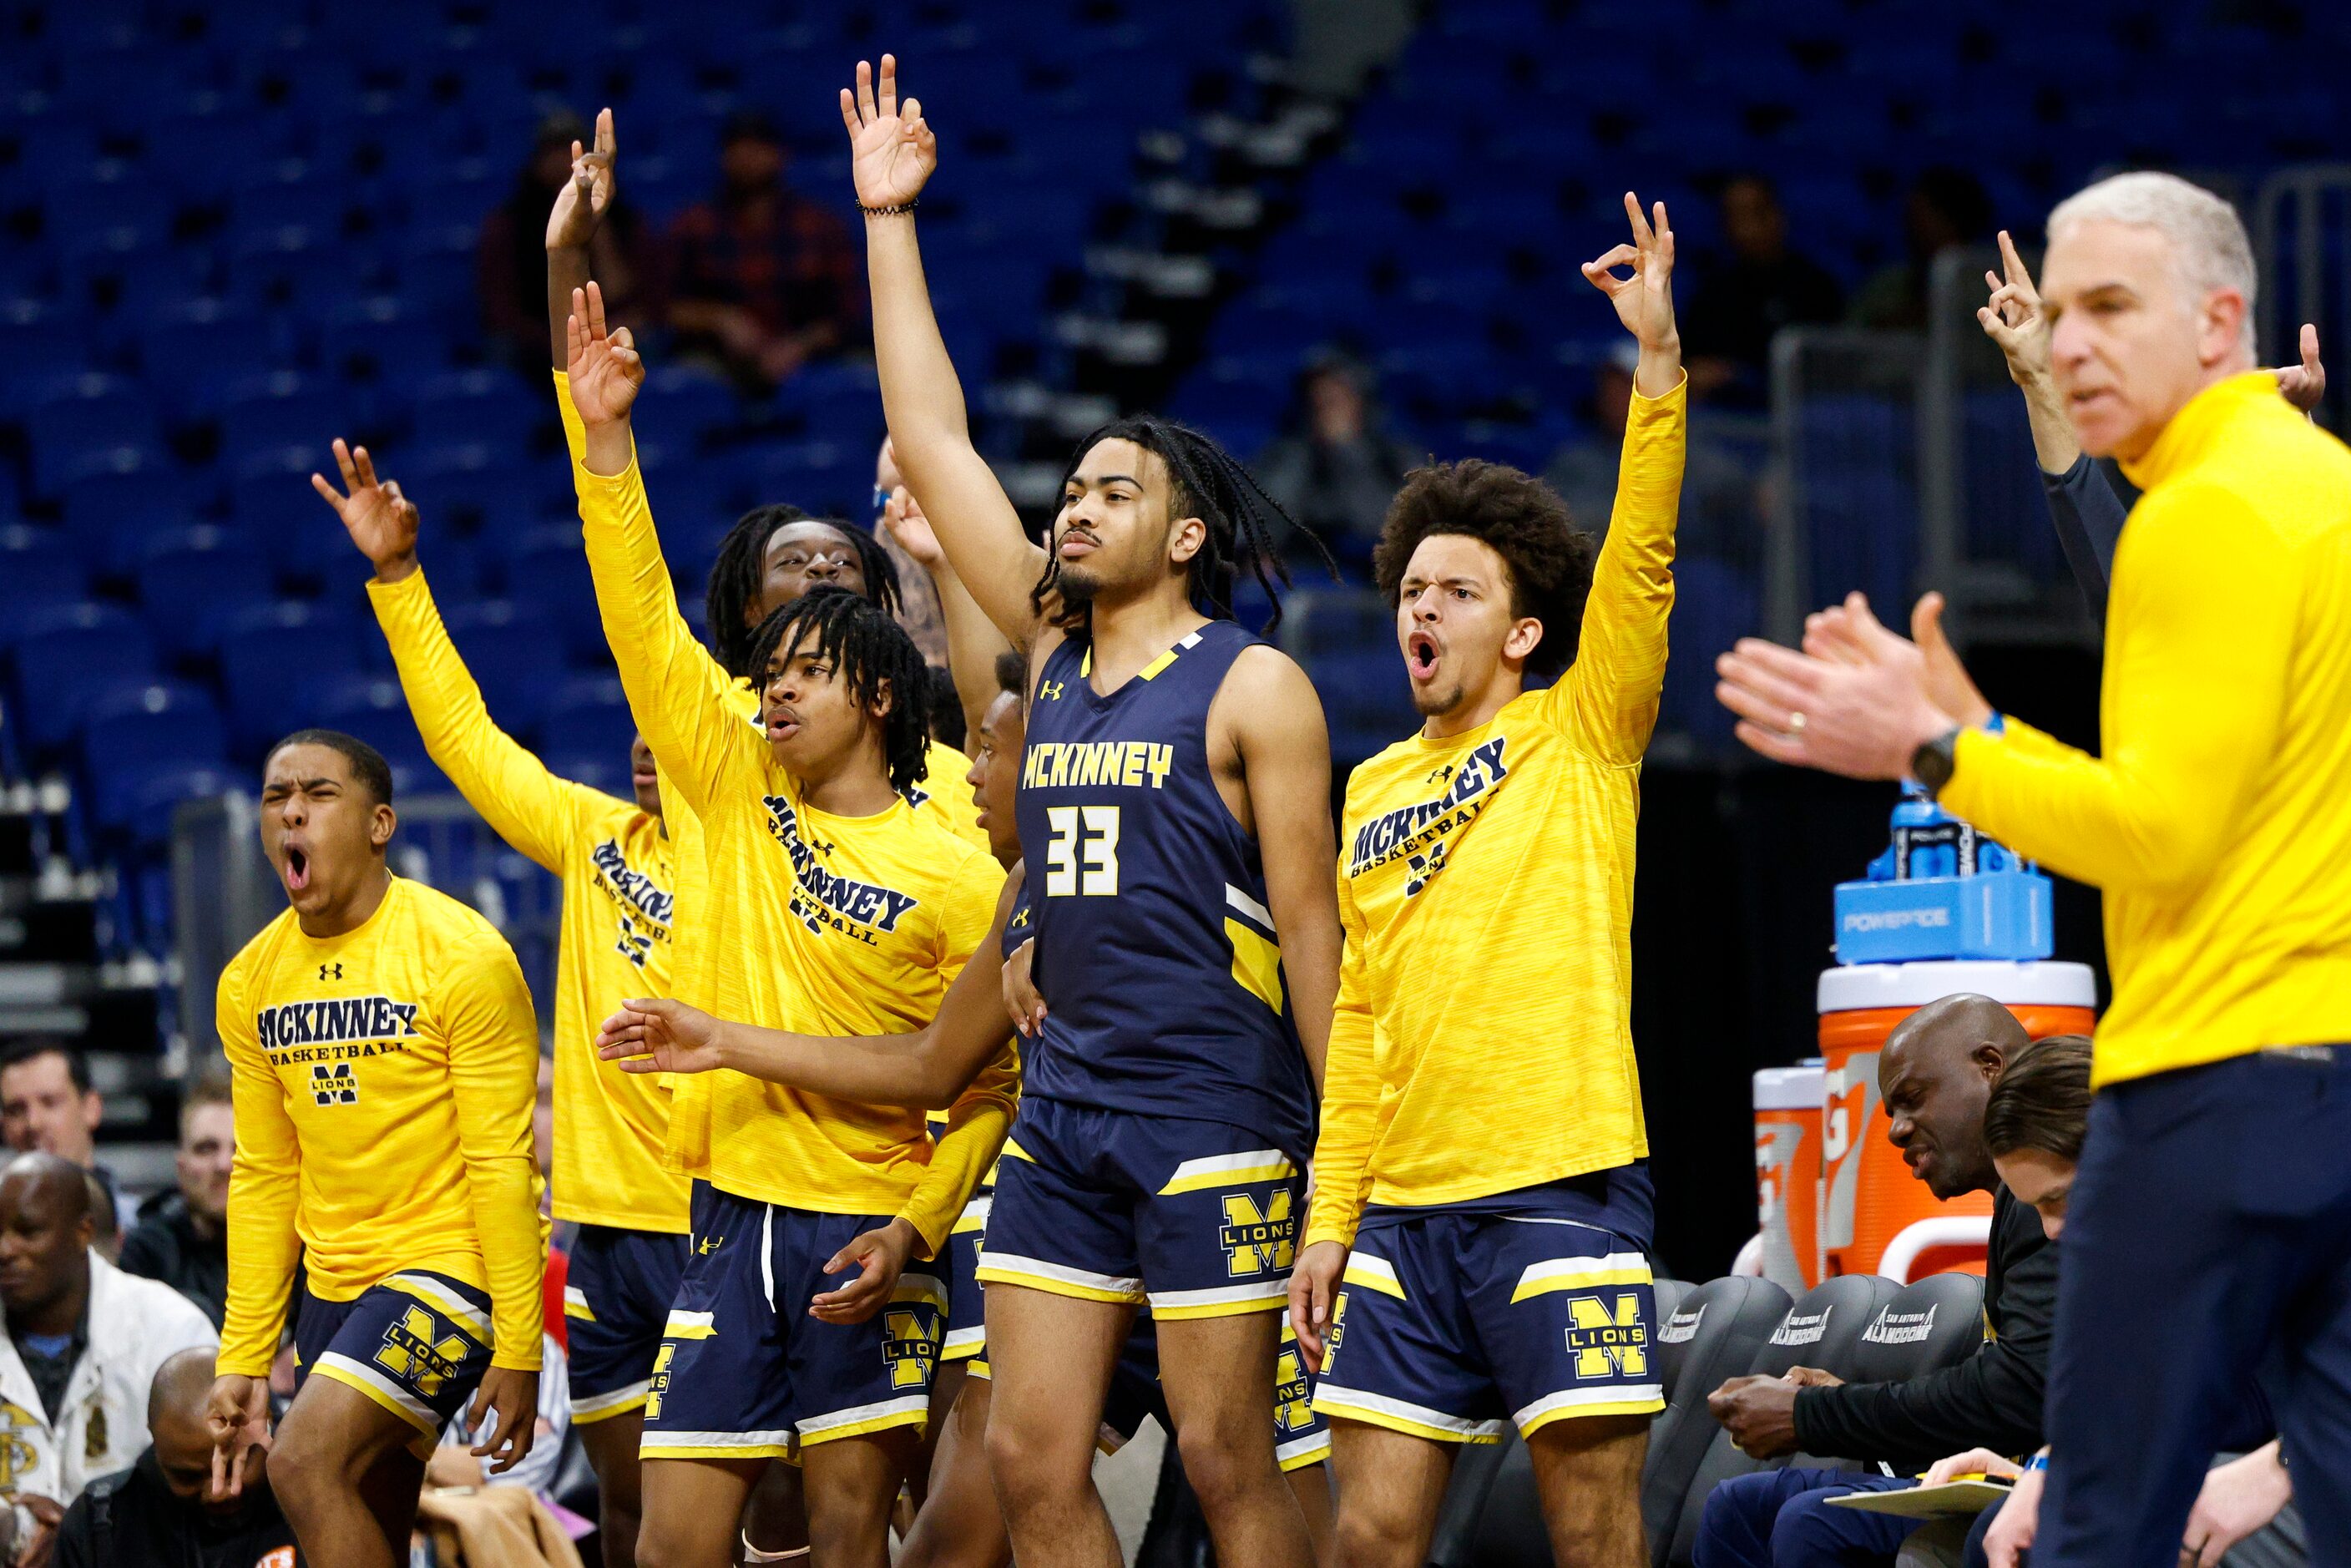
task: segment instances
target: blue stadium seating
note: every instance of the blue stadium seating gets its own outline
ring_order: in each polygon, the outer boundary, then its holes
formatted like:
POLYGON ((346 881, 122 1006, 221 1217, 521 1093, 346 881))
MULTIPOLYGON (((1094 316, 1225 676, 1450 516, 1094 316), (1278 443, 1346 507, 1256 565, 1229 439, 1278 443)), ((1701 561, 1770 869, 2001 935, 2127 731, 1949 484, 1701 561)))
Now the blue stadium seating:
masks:
POLYGON ((298 697, 309 685, 339 674, 358 673, 360 665, 351 618, 326 615, 301 601, 274 601, 228 614, 217 631, 220 667, 232 737, 240 752, 256 758, 266 746, 283 734, 303 725, 298 697))
POLYGON ((110 689, 153 678, 158 669, 152 642, 141 625, 120 609, 90 601, 53 605, 27 612, 13 624, 16 710, 23 718, 21 736, 36 758, 57 758, 68 749, 95 698, 110 689))

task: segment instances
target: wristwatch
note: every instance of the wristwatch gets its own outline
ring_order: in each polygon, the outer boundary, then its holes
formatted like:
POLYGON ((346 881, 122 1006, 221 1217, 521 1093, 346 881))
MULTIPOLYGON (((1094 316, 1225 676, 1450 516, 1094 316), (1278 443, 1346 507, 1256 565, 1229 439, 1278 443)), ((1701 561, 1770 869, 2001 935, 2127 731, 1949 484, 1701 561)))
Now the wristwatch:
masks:
POLYGON ((1917 747, 1910 760, 1910 773, 1925 789, 1930 797, 1938 796, 1952 777, 1956 761, 1956 742, 1961 732, 1960 727, 1955 726, 1917 747))

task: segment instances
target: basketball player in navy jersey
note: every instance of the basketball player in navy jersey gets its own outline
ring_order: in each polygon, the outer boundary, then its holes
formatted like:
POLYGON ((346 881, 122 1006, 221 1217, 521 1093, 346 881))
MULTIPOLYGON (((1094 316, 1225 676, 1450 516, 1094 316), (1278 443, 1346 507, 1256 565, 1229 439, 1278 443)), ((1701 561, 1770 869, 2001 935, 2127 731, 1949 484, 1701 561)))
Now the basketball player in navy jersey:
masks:
POLYGON ((957 574, 998 628, 1029 655, 1030 707, 1018 809, 1036 933, 1034 977, 1050 1011, 1026 1051, 1024 1107, 1003 1163, 981 1266, 995 1391, 987 1443, 1017 1555, 1025 1568, 1116 1564, 1119 1549, 1090 1474, 1103 1396, 1134 1311, 1147 1304, 1157 1322, 1175 1434, 1222 1562, 1306 1568, 1311 1550, 1301 1513, 1277 1469, 1268 1409, 1342 942, 1335 897, 1327 727, 1304 672, 1229 619, 1232 585, 1246 552, 1264 580, 1274 507, 1239 465, 1205 436, 1146 414, 1113 422, 1081 445, 1046 549, 1035 546, 968 433, 962 393, 926 296, 912 207, 936 162, 936 141, 912 99, 900 110, 892 57, 841 95, 868 238, 877 362, 899 465, 957 574))

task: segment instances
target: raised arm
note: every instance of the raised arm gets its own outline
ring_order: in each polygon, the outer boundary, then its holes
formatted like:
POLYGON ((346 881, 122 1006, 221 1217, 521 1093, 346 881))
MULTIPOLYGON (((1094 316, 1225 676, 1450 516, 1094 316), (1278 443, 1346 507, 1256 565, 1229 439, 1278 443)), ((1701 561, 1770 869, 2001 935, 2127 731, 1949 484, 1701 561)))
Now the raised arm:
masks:
POLYGON ((985 613, 946 559, 931 523, 903 484, 893 492, 882 518, 882 533, 925 572, 933 586, 944 629, 949 673, 967 721, 967 751, 977 752, 983 716, 998 689, 995 673, 997 656, 1011 644, 985 613))
POLYGON ((367 588, 427 752, 472 806, 508 844, 546 869, 559 873, 573 819, 572 789, 496 726, 440 617, 416 556, 419 513, 393 480, 379 482, 366 448, 350 449, 339 438, 332 445, 349 495, 314 473, 312 485, 337 512, 356 546, 376 569, 367 588))
POLYGON ((934 1021, 921 1031, 885 1036, 825 1038, 794 1034, 720 1019, 671 999, 632 1000, 604 1023, 597 1041, 600 1056, 632 1072, 699 1073, 726 1069, 836 1099, 922 1110, 953 1103, 1005 1046, 1008 1025, 998 983, 1002 925, 1014 889, 1007 883, 987 936, 948 989, 934 1021))
POLYGON ((1639 349, 1614 513, 1599 554, 1582 622, 1576 661, 1552 689, 1550 703, 1594 756, 1620 765, 1639 761, 1656 724, 1667 651, 1667 621, 1674 596, 1672 568, 1687 439, 1687 389, 1671 290, 1676 243, 1663 202, 1655 204, 1652 223, 1630 191, 1623 198, 1635 238, 1582 267, 1587 280, 1607 296, 1639 349), (1613 269, 1629 266, 1630 276, 1619 278, 1613 269))
POLYGON ((582 428, 580 454, 572 464, 589 562, 608 642, 640 733, 693 810, 704 812, 732 769, 758 767, 766 743, 715 696, 712 656, 696 640, 679 611, 673 581, 664 560, 634 451, 629 415, 645 372, 627 329, 607 333, 600 288, 592 282, 576 296, 569 328, 568 395, 582 428))
POLYGON ((548 308, 553 365, 560 371, 569 361, 567 327, 574 290, 584 289, 591 278, 590 248, 602 216, 616 194, 617 146, 612 111, 608 107, 598 113, 593 150, 585 151, 578 141, 572 142, 572 178, 555 198, 544 236, 548 256, 548 308))
POLYGON ((859 62, 856 92, 842 89, 840 106, 851 141, 856 196, 865 214, 875 354, 886 418, 901 470, 934 526, 956 572, 997 626, 1017 645, 1031 642, 1038 620, 1029 597, 1044 569, 1044 552, 1028 539, 1010 498, 972 444, 963 392, 934 316, 917 242, 913 206, 936 164, 936 141, 913 98, 898 105, 894 57, 883 55, 877 89, 868 62, 859 62))

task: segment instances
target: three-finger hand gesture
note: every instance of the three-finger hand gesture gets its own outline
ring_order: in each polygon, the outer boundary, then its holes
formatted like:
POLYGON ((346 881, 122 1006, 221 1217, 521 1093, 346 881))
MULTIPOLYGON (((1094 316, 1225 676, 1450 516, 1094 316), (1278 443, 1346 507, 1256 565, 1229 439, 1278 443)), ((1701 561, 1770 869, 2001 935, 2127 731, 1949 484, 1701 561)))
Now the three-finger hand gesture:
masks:
POLYGON ((600 286, 591 280, 583 290, 573 290, 571 313, 567 325, 567 367, 571 400, 584 424, 592 428, 612 423, 628 416, 646 373, 627 327, 608 332, 604 304, 600 286))
POLYGON ((914 201, 937 163, 937 139, 922 117, 919 100, 909 97, 902 107, 898 101, 895 57, 885 53, 881 59, 878 85, 870 63, 861 60, 856 68, 856 89, 842 89, 839 96, 842 117, 852 141, 852 175, 857 201, 867 209, 908 205, 914 201))
POLYGON ((2002 351, 2013 381, 2022 387, 2051 374, 2050 324, 2035 285, 2008 231, 2002 229, 1997 235, 2003 273, 1986 272, 1985 279, 1991 291, 1987 304, 1976 312, 1984 332, 2002 351))
POLYGON ((634 1073, 667 1072, 695 1073, 714 1071, 725 1065, 718 1046, 718 1022, 708 1014, 670 998, 625 1000, 621 1010, 605 1020, 595 1041, 600 1060, 618 1062, 623 1071, 634 1073))
POLYGON ((593 148, 586 151, 577 140, 571 143, 572 176, 557 195, 548 222, 545 243, 549 250, 586 248, 616 193, 616 140, 611 109, 604 108, 597 116, 593 148))
MULTIPOLYGON (((1621 322, 1638 342, 1645 357, 1671 356, 1670 371, 1678 373, 1679 343, 1670 286, 1675 256, 1675 239, 1663 202, 1656 203, 1651 215, 1646 217, 1635 193, 1627 191, 1623 201, 1633 231, 1633 243, 1619 245, 1581 268, 1586 279, 1612 300, 1621 322), (1630 276, 1618 277, 1615 267, 1629 267, 1630 276)), ((1664 389, 1644 388, 1645 395, 1656 395, 1664 389)))
POLYGON ((310 476, 314 489, 336 510, 358 549, 375 566, 377 579, 387 581, 398 580, 415 570, 419 513, 394 481, 379 481, 366 448, 352 448, 339 437, 331 444, 348 495, 339 490, 328 480, 315 472, 310 476))

